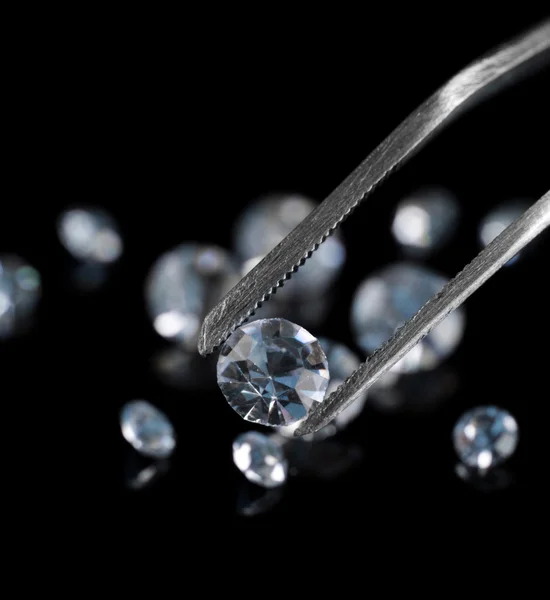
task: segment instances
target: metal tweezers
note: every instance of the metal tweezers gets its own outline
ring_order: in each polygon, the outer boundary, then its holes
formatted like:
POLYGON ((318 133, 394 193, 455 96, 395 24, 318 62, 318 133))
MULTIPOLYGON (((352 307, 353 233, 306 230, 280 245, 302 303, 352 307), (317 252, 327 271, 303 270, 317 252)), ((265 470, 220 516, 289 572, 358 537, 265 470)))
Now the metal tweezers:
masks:
MULTIPOLYGON (((199 353, 204 356, 212 352, 290 277, 356 207, 370 194, 379 183, 411 157, 430 139, 475 102, 500 89, 503 85, 514 81, 531 67, 548 60, 550 56, 550 20, 546 20, 527 32, 476 61, 458 73, 411 114, 314 210, 223 298, 207 315, 202 325, 199 341, 199 353)), ((324 427, 394 365, 451 312, 458 307, 478 288, 550 224, 550 191, 548 191, 486 247, 433 297, 339 387, 307 415, 295 432, 296 436, 312 433, 324 427)))

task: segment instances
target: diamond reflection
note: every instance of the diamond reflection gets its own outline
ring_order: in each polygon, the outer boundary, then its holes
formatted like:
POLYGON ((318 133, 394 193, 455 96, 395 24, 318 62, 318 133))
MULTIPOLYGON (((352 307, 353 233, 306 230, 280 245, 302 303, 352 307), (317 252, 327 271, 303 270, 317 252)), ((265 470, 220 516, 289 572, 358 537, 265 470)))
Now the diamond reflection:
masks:
POLYGON ((279 503, 283 496, 283 488, 264 489, 247 481, 244 481, 238 490, 237 495, 236 508, 237 514, 247 517, 253 517, 270 511, 279 503))
POLYGON ((458 463, 455 467, 455 472, 458 477, 478 491, 487 493, 491 493, 506 490, 514 484, 515 478, 512 471, 507 467, 499 467, 488 470, 481 470, 470 467, 462 463, 458 463))
POLYGON ((151 360, 151 367, 158 380, 165 385, 181 391, 209 391, 217 389, 216 376, 216 355, 212 354, 205 358, 201 357, 196 351, 187 351, 178 347, 169 347, 161 350, 154 355, 151 360))
POLYGON ((136 491, 151 487, 169 471, 171 467, 171 460, 167 459, 155 461, 139 455, 135 452, 126 449, 125 453, 124 470, 124 478, 125 484, 128 489, 136 491))

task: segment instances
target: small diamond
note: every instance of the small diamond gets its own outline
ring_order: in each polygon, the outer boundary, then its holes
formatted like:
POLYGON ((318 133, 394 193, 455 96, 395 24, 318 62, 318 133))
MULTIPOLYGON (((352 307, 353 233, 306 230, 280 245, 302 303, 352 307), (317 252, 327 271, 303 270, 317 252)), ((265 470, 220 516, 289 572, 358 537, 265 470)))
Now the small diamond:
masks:
POLYGON ((201 323, 208 310, 227 292, 238 282, 238 268, 228 253, 223 249, 213 246, 185 243, 158 257, 147 278, 145 290, 147 308, 156 331, 163 337, 179 342, 187 349, 195 352, 201 323))
POLYGON ((460 459, 467 465, 481 470, 485 470, 502 462, 513 454, 518 442, 518 426, 513 416, 508 412, 494 406, 482 406, 467 412, 461 417, 455 426, 453 432, 454 447, 460 459))
POLYGON ((101 264, 112 263, 119 259, 123 251, 123 243, 116 222, 108 213, 101 209, 93 207, 81 207, 70 209, 63 212, 58 221, 58 234, 61 242, 64 246, 76 259, 101 264))
POLYGON ((273 488, 281 485, 287 480, 288 464, 281 447, 276 441, 265 435, 257 432, 247 432, 238 436, 233 443, 233 461, 238 468, 246 477, 249 481, 266 488, 273 488))
MULTIPOLYGON (((358 345, 368 354, 372 353, 383 343, 392 336, 394 332, 410 318, 434 295, 439 292, 448 280, 443 276, 427 268, 411 263, 404 262, 392 265, 370 276, 359 287, 354 297, 352 309, 352 324, 358 345)), ((401 372, 412 372, 431 369, 436 367, 455 350, 462 338, 465 325, 465 314, 462 308, 458 308, 440 323, 395 366, 394 370, 401 372)))
POLYGON ((40 299, 41 293, 41 280, 38 271, 29 265, 21 258, 15 255, 0 255, 0 338, 6 338, 25 329, 40 299))
MULTIPOLYGON (((316 207, 316 203, 309 199, 299 195, 286 195, 280 194, 266 197, 251 205, 243 214, 237 222, 234 231, 234 245, 239 258, 245 263, 243 269, 245 273, 253 267, 285 237, 316 207)), ((328 289, 342 270, 346 256, 345 246, 337 232, 320 246, 297 272, 292 275, 292 283, 277 291, 275 302, 288 301, 294 298, 310 297, 328 289)))
MULTIPOLYGON (((330 379, 326 394, 326 398, 333 392, 359 367, 361 362, 358 356, 344 345, 325 338, 318 338, 327 358, 330 375, 330 379)), ((333 435, 344 428, 351 422, 356 419, 363 410, 367 396, 366 391, 354 402, 337 415, 335 419, 321 430, 313 434, 302 436, 303 441, 318 441, 333 435)), ((278 432, 286 437, 293 437, 296 429, 300 425, 300 421, 290 425, 279 428, 278 432)))
POLYGON ((329 375, 327 359, 317 339, 301 327, 283 319, 264 319, 247 324, 237 329, 222 347, 217 366, 217 377, 220 388, 232 408, 245 420, 272 426, 289 425, 305 417, 312 408, 323 400, 329 383, 329 375))
MULTIPOLYGON (((518 200, 501 204, 486 215, 480 224, 479 231, 480 246, 485 247, 491 242, 529 208, 530 203, 522 200, 518 200)), ((508 266, 516 262, 520 255, 520 252, 511 259, 505 264, 508 266)))
POLYGON ((459 206, 453 195, 447 190, 439 188, 426 188, 418 191, 400 202, 396 210, 392 226, 392 232, 397 242, 413 253, 425 256, 428 252, 444 245, 455 231, 459 215, 459 206))
POLYGON ((125 404, 121 411, 120 418, 121 429, 124 437, 139 453, 152 458, 167 458, 174 450, 176 443, 173 427, 166 415, 149 403, 143 400, 136 400, 125 404))

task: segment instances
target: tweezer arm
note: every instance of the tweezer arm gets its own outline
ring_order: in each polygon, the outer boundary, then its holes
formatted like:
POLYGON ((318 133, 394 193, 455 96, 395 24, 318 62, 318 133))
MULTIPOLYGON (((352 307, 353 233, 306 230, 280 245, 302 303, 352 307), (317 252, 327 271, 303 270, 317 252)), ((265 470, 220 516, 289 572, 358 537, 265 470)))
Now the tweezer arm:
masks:
POLYGON ((260 306, 334 230, 351 212, 385 177, 408 159, 437 132, 445 126, 467 106, 499 88, 501 84, 510 82, 538 57, 550 49, 550 20, 545 22, 461 71, 429 98, 384 140, 338 187, 212 309, 203 322, 199 340, 199 351, 203 356, 209 354, 218 346, 260 306))
POLYGON ((468 297, 519 251, 550 225, 550 191, 549 191, 477 255, 475 259, 470 263, 435 296, 431 299, 383 345, 316 409, 312 411, 296 431, 294 435, 299 436, 319 430, 331 421, 384 373, 394 365, 453 310, 460 306, 468 297))

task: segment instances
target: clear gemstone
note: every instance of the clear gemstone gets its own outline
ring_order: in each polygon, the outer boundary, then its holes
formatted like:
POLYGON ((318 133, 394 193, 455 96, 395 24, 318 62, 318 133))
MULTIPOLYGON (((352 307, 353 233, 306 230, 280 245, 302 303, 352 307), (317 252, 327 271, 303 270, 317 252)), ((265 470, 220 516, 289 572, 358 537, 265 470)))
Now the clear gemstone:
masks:
POLYGON ((57 227, 60 240, 63 245, 76 259, 89 262, 106 264, 114 262, 119 259, 123 251, 123 242, 116 223, 112 216, 102 209, 94 207, 77 207, 64 211, 59 217, 57 227))
POLYGON ((166 415, 148 402, 143 400, 135 400, 125 404, 121 411, 120 418, 120 424, 124 438, 141 454, 153 458, 167 458, 174 450, 176 443, 175 434, 171 423, 166 415))
MULTIPOLYGON (((424 305, 427 300, 440 291, 446 282, 447 278, 427 268, 410 263, 396 263, 374 274, 365 280, 359 287, 354 297, 352 309, 352 325, 358 345, 367 353, 372 353, 424 305)), ((434 368, 453 352, 462 338, 465 325, 465 314, 462 307, 454 311, 417 345, 395 366, 394 370, 401 372, 412 372, 434 368)))
POLYGON ((271 426, 289 425, 305 417, 312 408, 323 400, 329 383, 329 375, 327 359, 317 339, 303 328, 283 319, 265 319, 246 324, 235 331, 222 347, 217 366, 217 377, 220 388, 232 408, 245 420, 271 426))
POLYGON ((182 344, 188 350, 196 350, 200 326, 206 313, 239 279, 238 269, 234 261, 226 251, 215 246, 185 243, 160 256, 152 267, 146 281, 145 291, 147 307, 155 329, 159 335, 182 344))
POLYGON ((233 460, 238 469, 244 474, 249 481, 266 488, 273 488, 281 485, 287 480, 288 464, 281 446, 273 439, 263 434, 253 431, 241 434, 233 441, 233 460))
MULTIPOLYGON (((318 338, 327 358, 330 375, 330 379, 326 394, 327 397, 341 385, 360 365, 361 361, 357 355, 344 345, 325 338, 318 338)), ((324 439, 342 430, 362 412, 367 396, 366 391, 353 403, 345 409, 330 423, 317 433, 305 435, 302 439, 309 441, 324 439)), ((291 425, 279 428, 278 432, 286 437, 293 437, 294 432, 301 422, 297 422, 291 425)))
POLYGON ((482 406, 467 412, 460 418, 453 430, 453 440, 455 449, 460 459, 467 465, 483 471, 502 462, 513 454, 517 445, 519 436, 517 423, 513 416, 507 411, 494 406, 482 406))
MULTIPOLYGON (((244 273, 254 266, 306 217, 316 206, 316 202, 299 195, 286 195, 280 194, 266 197, 253 204, 245 211, 237 222, 234 229, 234 246, 239 257, 244 263, 244 273)), ((325 241, 297 272, 293 274, 291 284, 277 291, 276 302, 289 300, 293 297, 310 297, 328 288, 340 273, 345 261, 346 253, 340 234, 336 233, 325 241)))
POLYGON ((41 280, 38 271, 32 267, 21 258, 15 255, 0 255, 0 338, 6 338, 25 329, 29 322, 40 299, 41 293, 41 280))
POLYGON ((430 251, 443 246, 455 232, 459 216, 459 206, 453 194, 447 190, 440 188, 423 188, 401 201, 396 210, 392 225, 392 232, 397 242, 414 254, 424 256, 430 251))
MULTIPOLYGON (((523 200, 517 200, 502 204, 487 214, 480 223, 479 230, 479 237, 481 246, 485 247, 491 242, 511 224, 524 213, 531 204, 523 200)), ((509 260, 506 266, 513 264, 520 257, 519 253, 509 260)))

